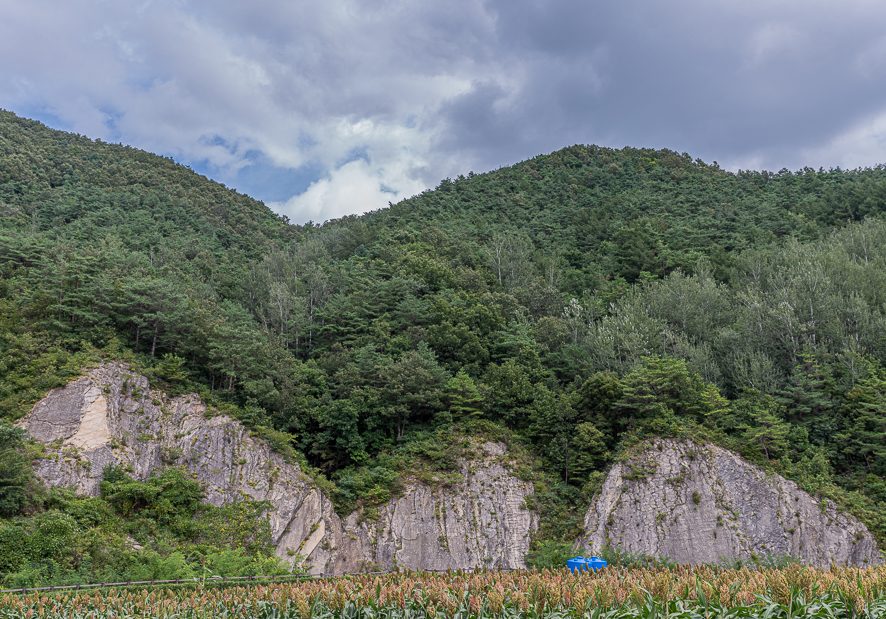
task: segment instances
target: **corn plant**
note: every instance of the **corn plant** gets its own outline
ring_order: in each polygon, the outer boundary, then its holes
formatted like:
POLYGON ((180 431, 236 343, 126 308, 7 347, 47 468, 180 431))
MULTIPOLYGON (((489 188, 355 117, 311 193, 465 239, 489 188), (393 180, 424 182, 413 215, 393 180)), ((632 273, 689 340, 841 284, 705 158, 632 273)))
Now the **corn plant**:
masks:
POLYGON ((781 618, 886 617, 886 567, 817 569, 794 564, 782 569, 728 569, 715 566, 687 566, 640 568, 606 568, 597 573, 573 574, 566 570, 499 572, 396 573, 379 576, 366 575, 241 587, 176 589, 119 589, 51 593, 9 594, 0 595, 0 617, 11 619, 133 619, 137 618, 182 619, 604 619, 616 618, 645 619, 739 619, 745 617, 781 618))

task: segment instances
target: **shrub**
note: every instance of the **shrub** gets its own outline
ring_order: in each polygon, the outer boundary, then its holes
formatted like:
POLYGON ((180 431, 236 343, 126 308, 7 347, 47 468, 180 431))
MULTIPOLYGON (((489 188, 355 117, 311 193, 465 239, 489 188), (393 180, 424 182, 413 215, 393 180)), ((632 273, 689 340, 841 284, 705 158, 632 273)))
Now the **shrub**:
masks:
POLYGON ((35 558, 51 559, 60 564, 65 564, 69 563, 78 543, 80 528, 74 518, 68 514, 53 510, 36 515, 34 519, 34 532, 29 542, 30 552, 35 558))
POLYGON ((538 542, 535 549, 526 554, 525 562, 527 567, 539 569, 548 568, 559 568, 566 565, 566 561, 573 556, 572 544, 568 542, 562 542, 554 540, 547 540, 549 541, 538 542))
POLYGON ((29 536, 25 530, 19 526, 7 525, 0 525, 0 573, 14 572, 19 570, 29 556, 29 536))

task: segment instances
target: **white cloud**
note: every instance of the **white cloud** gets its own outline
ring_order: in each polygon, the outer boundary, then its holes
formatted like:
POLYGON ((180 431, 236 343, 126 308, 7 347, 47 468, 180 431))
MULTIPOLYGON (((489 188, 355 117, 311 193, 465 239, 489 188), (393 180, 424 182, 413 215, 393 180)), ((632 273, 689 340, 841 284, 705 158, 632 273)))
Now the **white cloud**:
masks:
MULTIPOLYGON (((268 0, 254 5, 158 0, 151 2, 67 2, 56 12, 47 0, 34 0, 29 10, 19 3, 0 27, 0 54, 21 61, 0 65, 0 105, 13 110, 36 109, 57 118, 73 130, 107 140, 119 140, 205 167, 222 181, 250 163, 248 152, 258 152, 273 165, 294 169, 307 165, 329 170, 329 179, 321 180, 300 203, 320 205, 329 210, 310 214, 323 219, 341 214, 354 193, 342 190, 339 179, 363 180, 360 187, 369 187, 367 180, 376 175, 399 196, 425 188, 417 179, 423 172, 429 139, 426 120, 437 101, 468 89, 473 76, 471 59, 435 57, 434 26, 423 21, 433 10, 416 11, 415 7, 338 2, 310 4, 268 0), (374 152, 372 171, 354 178, 352 165, 336 168, 356 151, 374 152)), ((374 208, 381 203, 377 188, 366 199, 374 208)), ((308 219, 293 213, 295 221, 308 219)))
POLYGON ((886 109, 882 112, 855 125, 822 145, 803 150, 803 159, 808 160, 811 167, 834 167, 839 166, 844 169, 851 169, 869 167, 886 162, 886 109))
POLYGON ((303 193, 292 198, 284 203, 273 203, 269 205, 275 210, 290 217, 294 221, 304 222, 310 220, 317 222, 338 218, 350 214, 357 214, 377 210, 388 206, 388 202, 394 202, 422 191, 426 186, 421 182, 411 178, 406 174, 402 164, 395 165, 393 170, 388 168, 378 169, 362 158, 347 163, 332 171, 328 177, 315 182, 303 193), (393 187, 398 188, 395 193, 390 192, 393 187))

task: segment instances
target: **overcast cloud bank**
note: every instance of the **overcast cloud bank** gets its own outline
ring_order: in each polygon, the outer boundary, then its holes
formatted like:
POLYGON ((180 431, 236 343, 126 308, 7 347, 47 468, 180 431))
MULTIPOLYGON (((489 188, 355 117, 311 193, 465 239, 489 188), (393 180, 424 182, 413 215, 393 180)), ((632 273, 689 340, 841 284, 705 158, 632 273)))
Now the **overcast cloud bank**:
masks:
POLYGON ((454 0, 448 3, 390 2, 323 2, 196 0, 88 1, 0 0, 0 107, 59 128, 164 154, 268 203, 295 222, 316 221, 377 209, 436 185, 444 177, 489 170, 576 143, 667 148, 733 168, 859 167, 886 162, 886 7, 882 3, 778 2, 715 3, 693 0, 675 3, 500 0, 454 0))

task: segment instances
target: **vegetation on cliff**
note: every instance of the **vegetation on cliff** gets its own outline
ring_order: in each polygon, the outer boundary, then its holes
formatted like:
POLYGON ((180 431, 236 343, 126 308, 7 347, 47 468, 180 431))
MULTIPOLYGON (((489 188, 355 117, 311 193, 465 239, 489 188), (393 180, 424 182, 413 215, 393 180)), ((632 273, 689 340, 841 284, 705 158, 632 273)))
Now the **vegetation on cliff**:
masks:
POLYGON ((261 516, 268 506, 260 502, 240 500, 219 508, 202 502, 203 490, 185 469, 169 468, 144 483, 133 480, 125 471, 115 467, 105 468, 100 497, 85 497, 63 488, 46 490, 35 484, 28 457, 37 456, 26 443, 22 431, 0 422, 0 437, 5 437, 0 454, 0 570, 0 588, 12 588, 136 580, 156 580, 194 577, 198 572, 228 576, 289 573, 291 566, 274 556, 269 522, 261 516))

